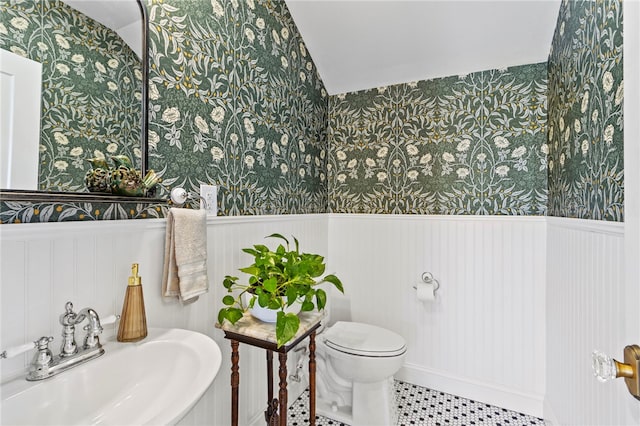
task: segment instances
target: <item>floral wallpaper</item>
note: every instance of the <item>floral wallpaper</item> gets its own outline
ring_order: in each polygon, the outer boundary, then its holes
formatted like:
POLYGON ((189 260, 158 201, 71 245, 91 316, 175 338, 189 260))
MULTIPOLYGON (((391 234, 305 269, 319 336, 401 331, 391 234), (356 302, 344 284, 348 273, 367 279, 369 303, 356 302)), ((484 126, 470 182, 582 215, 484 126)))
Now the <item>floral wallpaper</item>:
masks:
POLYGON ((326 175, 326 124, 328 97, 311 58, 284 1, 232 0, 153 0, 150 4, 150 133, 150 167, 161 173, 166 186, 181 186, 198 193, 200 183, 218 184, 219 211, 223 215, 245 215, 325 212, 327 204, 326 175))
MULTIPOLYGON (((162 176, 164 188, 156 195, 167 197, 169 188, 179 186, 197 193, 200 183, 219 185, 218 206, 220 215, 278 214, 327 212, 326 150, 328 97, 313 62, 284 2, 264 0, 149 0, 147 7, 149 18, 149 49, 150 61, 149 92, 150 102, 149 121, 150 167, 162 176)), ((116 204, 79 203, 37 204, 21 202, 1 202, 0 207, 0 223, 72 220, 91 220, 164 216, 167 206, 138 204, 124 207, 116 204)))
POLYGON ((599 0, 595 1, 566 1, 562 3, 549 59, 549 146, 550 150, 549 169, 549 215, 611 221, 623 221, 624 205, 623 116, 622 104, 624 91, 622 51, 622 4, 616 0, 599 0))
POLYGON ((64 201, 58 202, 30 202, 2 201, 0 215, 0 223, 24 223, 47 222, 80 221, 131 219, 161 218, 166 216, 169 207, 165 204, 135 203, 81 202, 64 201))
MULTIPOLYGON (((549 215, 623 221, 622 11, 619 0, 563 1, 548 63, 527 65, 385 87, 328 97, 319 76, 284 2, 264 0, 148 0, 150 23, 150 167, 162 175, 165 189, 178 185, 197 193, 200 182, 219 185, 219 215, 343 212, 368 213, 549 215)), ((74 60, 75 35, 62 35, 59 25, 52 28, 44 48, 33 38, 30 20, 7 9, 32 4, 34 11, 44 10, 45 2, 1 1, 0 47, 43 55, 52 60, 51 76, 62 89, 71 78, 93 70, 116 79, 115 69, 85 52, 74 60), (48 55, 54 50, 62 52, 60 60, 48 55), (23 43, 8 48, 7 39, 23 43), (69 45, 59 41, 59 32, 69 45)), ((46 221, 164 217, 167 205, 87 203, 34 203, 0 202, 0 223, 46 221)), ((79 119, 52 123, 42 151, 66 155, 66 170, 77 166, 74 135, 97 116, 81 113, 79 119), (65 138, 55 134, 66 127, 65 138)), ((67 183, 52 158, 47 163, 55 173, 49 182, 67 183)), ((102 152, 109 152, 109 140, 101 139, 102 152)), ((52 100, 74 92, 70 89, 52 100)))
POLYGON ((113 31, 58 0, 11 0, 0 2, 0 48, 41 63, 43 67, 42 82, 41 128, 39 168, 39 190, 85 192, 84 175, 91 167, 87 159, 115 154, 124 154, 135 160, 140 157, 141 72, 139 59, 122 39, 113 31))
POLYGON ((546 119, 547 74, 546 62, 392 86, 333 96, 330 100, 329 123, 330 154, 329 159, 329 210, 336 213, 466 214, 545 215, 547 200, 547 168, 546 119))

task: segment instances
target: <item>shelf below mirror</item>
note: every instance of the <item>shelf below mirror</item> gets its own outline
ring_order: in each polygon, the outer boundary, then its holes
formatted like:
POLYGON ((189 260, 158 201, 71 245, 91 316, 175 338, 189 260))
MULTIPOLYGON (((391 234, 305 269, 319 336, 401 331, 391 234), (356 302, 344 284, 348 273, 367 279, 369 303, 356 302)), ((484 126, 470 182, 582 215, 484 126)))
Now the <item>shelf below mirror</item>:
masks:
POLYGON ((145 203, 154 204, 167 203, 168 200, 160 198, 124 196, 102 193, 84 193, 80 192, 76 193, 66 192, 54 192, 11 190, 2 189, 0 192, 0 201, 4 202, 11 201, 31 202, 35 203, 44 202, 88 202, 111 203, 145 203))

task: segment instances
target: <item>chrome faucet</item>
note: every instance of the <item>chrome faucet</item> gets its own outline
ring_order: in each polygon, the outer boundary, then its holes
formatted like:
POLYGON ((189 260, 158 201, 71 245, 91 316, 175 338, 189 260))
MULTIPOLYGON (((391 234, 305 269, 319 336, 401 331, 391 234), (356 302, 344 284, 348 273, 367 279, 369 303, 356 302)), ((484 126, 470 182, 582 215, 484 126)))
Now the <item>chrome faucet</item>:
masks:
POLYGON ((78 353, 78 348, 75 339, 75 326, 83 322, 87 318, 89 323, 83 328, 87 333, 84 339, 82 350, 92 349, 96 348, 100 349, 102 347, 99 340, 99 336, 103 330, 97 312, 91 308, 85 308, 76 314, 73 310, 73 303, 67 302, 65 306, 65 312, 60 317, 60 323, 63 327, 62 336, 63 340, 61 346, 60 353, 60 357, 72 357, 78 353))
POLYGON ((62 334, 62 342, 60 350, 60 357, 70 357, 77 353, 77 347, 75 339, 75 325, 79 322, 77 314, 73 310, 73 305, 71 302, 67 302, 65 306, 66 312, 60 316, 60 323, 63 327, 62 334))
POLYGON ((89 349, 97 347, 102 347, 100 343, 99 336, 102 333, 103 329, 101 325, 99 317, 96 311, 90 308, 85 308, 79 312, 78 317, 86 317, 88 320, 88 324, 83 327, 86 332, 83 344, 83 349, 89 349))
MULTIPOLYGON (((35 348, 37 352, 32 360, 26 380, 33 381, 45 379, 80 364, 103 355, 104 350, 100 342, 99 337, 103 330, 99 317, 96 311, 91 308, 84 308, 77 313, 73 311, 73 304, 69 301, 65 306, 65 312, 60 317, 60 323, 62 327, 62 342, 59 355, 54 356, 48 346, 54 337, 43 337, 34 342, 10 349, 1 353, 0 358, 8 358, 35 348), (75 333, 75 326, 81 324, 87 318, 88 324, 83 327, 86 332, 81 348, 76 344, 75 333)), ((110 316, 107 322, 115 322, 120 316, 110 316)))
POLYGON ((43 353, 50 353, 48 346, 49 339, 39 339, 38 352, 35 357, 26 380, 32 381, 45 379, 80 364, 103 355, 104 351, 98 337, 103 331, 97 312, 91 308, 84 308, 77 313, 73 311, 73 304, 69 301, 65 306, 65 312, 60 317, 60 323, 62 327, 62 342, 59 355, 49 359, 49 362, 41 362, 40 359, 46 359, 43 353), (82 348, 77 346, 75 338, 75 326, 81 324, 87 318, 89 323, 83 329, 87 331, 82 348))

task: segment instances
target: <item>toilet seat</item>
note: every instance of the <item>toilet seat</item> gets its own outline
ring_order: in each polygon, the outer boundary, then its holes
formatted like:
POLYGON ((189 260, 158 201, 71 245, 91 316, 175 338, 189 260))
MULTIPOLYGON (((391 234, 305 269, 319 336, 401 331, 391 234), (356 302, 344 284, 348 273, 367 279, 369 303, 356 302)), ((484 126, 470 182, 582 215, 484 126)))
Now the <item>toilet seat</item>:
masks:
POLYGON ((353 322, 346 322, 338 321, 324 333, 324 342, 326 346, 342 353, 358 356, 369 357, 394 357, 404 354, 407 350, 404 338, 396 333, 386 329, 368 324, 353 322))

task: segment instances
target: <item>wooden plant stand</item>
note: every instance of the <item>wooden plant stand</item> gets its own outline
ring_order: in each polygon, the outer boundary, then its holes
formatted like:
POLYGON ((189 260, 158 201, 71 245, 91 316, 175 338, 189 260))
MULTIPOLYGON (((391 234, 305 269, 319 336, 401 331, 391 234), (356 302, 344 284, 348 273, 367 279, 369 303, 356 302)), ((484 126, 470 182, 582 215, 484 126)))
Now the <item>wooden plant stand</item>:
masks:
POLYGON ((238 426, 239 392, 239 343, 255 346, 266 350, 267 366, 268 397, 265 415, 266 424, 270 426, 286 426, 287 422, 288 397, 287 392, 287 353, 307 337, 310 339, 309 348, 309 425, 315 426, 315 383, 316 379, 315 340, 316 331, 321 323, 325 313, 311 312, 299 313, 300 327, 297 333, 289 343, 279 348, 277 346, 275 334, 275 324, 261 322, 247 313, 235 325, 226 322, 222 325, 216 323, 216 327, 221 328, 231 343, 231 361, 232 417, 231 422, 232 426, 238 426), (274 398, 273 379, 273 352, 278 353, 279 365, 279 385, 278 398, 274 398))

